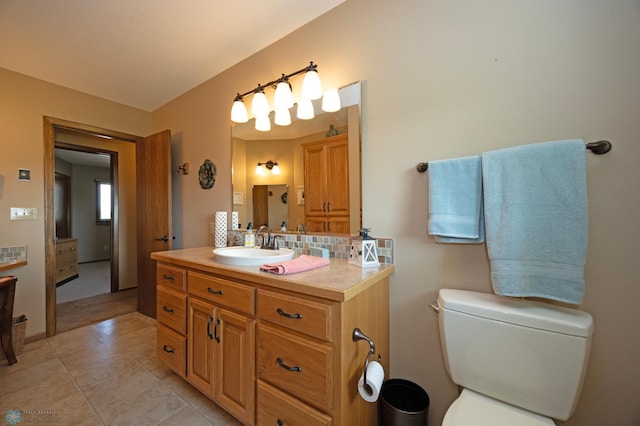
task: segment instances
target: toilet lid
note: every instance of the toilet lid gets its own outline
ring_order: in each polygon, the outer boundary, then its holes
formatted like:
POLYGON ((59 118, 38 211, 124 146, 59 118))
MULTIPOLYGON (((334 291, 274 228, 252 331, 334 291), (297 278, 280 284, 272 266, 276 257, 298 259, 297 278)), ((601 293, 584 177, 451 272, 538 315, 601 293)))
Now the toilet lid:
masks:
POLYGON ((469 390, 465 388, 460 396, 454 402, 448 410, 443 420, 442 426, 462 426, 466 425, 483 426, 511 426, 515 425, 522 426, 531 426, 556 425, 551 419, 516 407, 493 399, 469 390))

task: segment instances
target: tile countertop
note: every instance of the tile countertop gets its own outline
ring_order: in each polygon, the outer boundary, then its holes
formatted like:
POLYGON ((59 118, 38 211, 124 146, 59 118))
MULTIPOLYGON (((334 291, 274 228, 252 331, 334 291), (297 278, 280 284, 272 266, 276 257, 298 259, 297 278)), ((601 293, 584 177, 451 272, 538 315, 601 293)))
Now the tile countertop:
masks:
POLYGON ((348 264, 346 259, 339 259, 331 258, 331 265, 299 273, 287 275, 281 275, 260 271, 259 266, 241 266, 229 265, 217 262, 213 253, 213 247, 201 247, 155 252, 151 253, 151 258, 164 263, 195 269, 276 288, 338 301, 346 301, 367 288, 388 276, 395 271, 395 266, 391 264, 382 264, 378 267, 362 268, 354 265, 348 264))

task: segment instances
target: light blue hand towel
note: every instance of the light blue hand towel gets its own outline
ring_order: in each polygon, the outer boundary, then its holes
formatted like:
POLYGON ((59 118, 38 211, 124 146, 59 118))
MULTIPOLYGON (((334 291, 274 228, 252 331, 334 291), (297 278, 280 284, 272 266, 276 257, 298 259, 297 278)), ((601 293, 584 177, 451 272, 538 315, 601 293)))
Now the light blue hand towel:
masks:
POLYGON ((579 139, 535 144, 487 152, 482 155, 485 218, 487 245, 491 266, 491 275, 493 287, 496 294, 519 297, 532 296, 551 299, 573 304, 581 304, 584 293, 584 268, 587 246, 588 226, 585 143, 579 139))
POLYGON ((447 160, 429 161, 429 234, 434 235, 437 242, 450 243, 484 243, 484 225, 482 211, 482 173, 480 156, 473 156, 447 160))

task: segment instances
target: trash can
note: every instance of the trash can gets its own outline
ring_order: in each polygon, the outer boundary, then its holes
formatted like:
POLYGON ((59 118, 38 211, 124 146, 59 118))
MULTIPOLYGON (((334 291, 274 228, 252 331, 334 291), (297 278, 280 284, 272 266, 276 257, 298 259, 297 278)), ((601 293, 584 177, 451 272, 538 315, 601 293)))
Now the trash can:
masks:
MULTIPOLYGON (((27 324, 27 319, 25 315, 21 315, 18 317, 14 317, 12 320, 12 346, 15 356, 22 355, 24 343, 25 337, 25 332, 27 324)), ((0 361, 4 361, 6 357, 5 353, 0 346, 0 361)))
POLYGON ((382 386, 380 396, 380 406, 382 426, 424 426, 428 424, 428 409, 430 401, 428 395, 425 390, 418 385, 410 381, 402 379, 388 379, 382 386))

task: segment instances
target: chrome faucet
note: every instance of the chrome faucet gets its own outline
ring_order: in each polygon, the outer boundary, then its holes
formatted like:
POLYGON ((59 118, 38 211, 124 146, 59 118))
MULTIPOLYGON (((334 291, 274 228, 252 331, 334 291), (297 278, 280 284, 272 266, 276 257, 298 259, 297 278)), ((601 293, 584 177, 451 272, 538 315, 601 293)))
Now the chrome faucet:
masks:
POLYGON ((267 233, 266 238, 263 234, 262 239, 261 248, 264 249, 274 249, 271 245, 271 233, 269 227, 265 225, 261 225, 263 226, 260 226, 256 234, 258 237, 265 229, 267 233))
POLYGON ((303 234, 306 234, 306 230, 307 230, 306 226, 302 223, 299 223, 296 228, 296 232, 299 232, 303 234))

